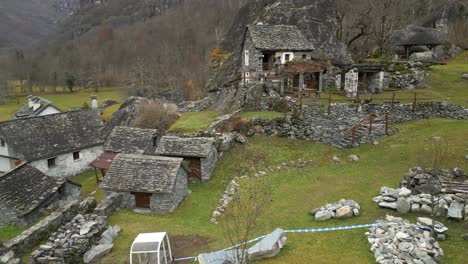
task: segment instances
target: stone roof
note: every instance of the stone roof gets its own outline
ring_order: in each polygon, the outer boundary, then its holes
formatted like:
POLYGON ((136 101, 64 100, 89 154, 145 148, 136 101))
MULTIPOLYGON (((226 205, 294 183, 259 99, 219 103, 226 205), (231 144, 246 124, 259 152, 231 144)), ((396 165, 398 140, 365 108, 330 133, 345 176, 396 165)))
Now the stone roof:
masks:
POLYGON ((296 26, 290 25, 251 25, 247 27, 255 47, 260 50, 275 51, 310 51, 314 49, 313 45, 302 33, 296 26))
POLYGON ((27 164, 24 164, 20 166, 0 177, 0 203, 2 203, 16 212, 21 215, 24 215, 32 211, 57 192, 59 188, 63 185, 65 181, 55 179, 46 175, 37 169, 27 164))
POLYGON ((157 155, 169 156, 182 157, 189 157, 204 158, 208 156, 215 142, 214 138, 203 137, 191 138, 185 138, 173 136, 163 136, 159 142, 156 152, 157 155))
POLYGON ((407 28, 397 31, 393 34, 395 37, 400 39, 395 43, 399 46, 413 46, 434 45, 441 45, 446 43, 447 41, 441 32, 435 29, 431 28, 416 26, 408 26, 407 28))
POLYGON ((131 127, 117 126, 112 131, 104 145, 104 150, 111 152, 131 154, 137 154, 154 153, 158 139, 160 133, 155 129, 144 129, 131 127))
POLYGON ((20 109, 20 110, 15 113, 15 117, 13 118, 22 118, 36 116, 38 115, 49 106, 54 108, 61 112, 56 106, 54 106, 52 102, 46 99, 36 96, 30 96, 30 100, 34 101, 34 103, 39 105, 37 108, 29 107, 29 104, 27 104, 20 109))
POLYGON ((134 192, 157 193, 171 193, 175 185, 178 172, 182 168, 183 158, 174 158, 155 156, 150 156, 130 154, 118 154, 113 161, 111 167, 100 185, 101 189, 112 191, 134 192))
POLYGON ((15 158, 25 161, 32 161, 49 158, 103 144, 103 141, 100 136, 100 129, 104 126, 98 113, 91 110, 74 111, 63 113, 10 120, 0 123, 0 135, 12 151, 11 155, 15 158))

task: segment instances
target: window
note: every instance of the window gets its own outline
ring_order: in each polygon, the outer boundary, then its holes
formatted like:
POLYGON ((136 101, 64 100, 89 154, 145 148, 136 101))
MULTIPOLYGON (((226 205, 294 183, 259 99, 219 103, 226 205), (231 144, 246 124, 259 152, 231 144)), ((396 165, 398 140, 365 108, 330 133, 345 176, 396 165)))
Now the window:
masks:
POLYGON ((5 142, 3 138, 2 139, 1 137, 0 142, 1 147, 5 147, 5 142))
POLYGON ((245 66, 247 66, 248 68, 249 64, 249 52, 250 51, 246 50, 244 52, 244 58, 245 66))
POLYGON ((285 54, 285 59, 286 63, 288 61, 290 61, 290 54, 285 54))
POLYGON ((153 142, 153 147, 156 147, 158 142, 158 138, 157 136, 153 137, 152 141, 153 140, 152 144, 153 142))
POLYGON ((302 54, 302 59, 305 60, 306 60, 307 56, 306 54, 302 54))
POLYGON ((52 168, 56 166, 56 158, 51 158, 47 160, 47 162, 48 168, 52 168))
POLYGON ((79 151, 77 152, 73 152, 73 159, 76 160, 80 159, 80 152, 79 151))

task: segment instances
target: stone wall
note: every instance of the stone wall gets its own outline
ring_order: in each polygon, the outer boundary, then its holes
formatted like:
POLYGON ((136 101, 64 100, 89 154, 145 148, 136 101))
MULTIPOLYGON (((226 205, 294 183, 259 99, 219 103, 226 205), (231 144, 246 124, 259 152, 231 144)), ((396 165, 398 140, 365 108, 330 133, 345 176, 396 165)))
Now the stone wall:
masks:
MULTIPOLYGON (((381 124, 374 124, 373 130, 370 135, 367 128, 357 131, 357 138, 354 144, 348 139, 344 138, 344 133, 360 120, 370 113, 391 111, 391 105, 387 104, 371 105, 361 105, 361 111, 356 111, 356 107, 343 104, 333 106, 330 115, 327 112, 327 108, 317 103, 312 103, 303 107, 303 112, 301 118, 297 112, 295 118, 291 112, 287 118, 278 118, 270 120, 252 119, 250 125, 249 135, 256 134, 286 136, 292 139, 298 139, 316 141, 332 145, 339 148, 344 148, 353 147, 372 142, 386 135, 385 127, 381 124)), ((461 119, 468 120, 468 111, 462 107, 443 102, 432 102, 430 103, 418 103, 413 113, 413 104, 396 104, 393 111, 389 116, 389 123, 394 124, 417 120, 436 118, 440 118, 461 119)), ((391 134, 397 131, 396 128, 389 126, 388 132, 391 134)), ((378 119, 384 118, 379 116, 378 119)))
MULTIPOLYGON (((162 214, 172 212, 180 205, 188 193, 187 182, 187 173, 183 170, 179 170, 179 174, 178 174, 173 192, 171 193, 152 194, 150 198, 150 210, 155 213, 162 214)), ((109 197, 115 195, 115 200, 113 201, 113 205, 103 205, 103 209, 99 208, 97 212, 102 211, 98 214, 102 215, 106 212, 110 210, 115 206, 119 204, 121 208, 135 209, 136 207, 135 197, 132 193, 128 192, 106 192, 106 197, 109 197)))
POLYGON ((86 213, 94 209, 96 202, 94 198, 89 198, 82 202, 74 201, 54 212, 39 222, 16 237, 6 242, 5 246, 12 250, 18 257, 30 251, 39 243, 45 239, 62 225, 72 219, 77 213, 86 213))
POLYGON ((201 177, 202 181, 207 181, 210 179, 218 159, 218 152, 215 146, 212 146, 209 155, 205 158, 201 158, 201 177))
POLYGON ((101 202, 94 210, 94 213, 100 216, 104 216, 108 217, 116 210, 121 207, 122 201, 123 199, 122 194, 116 193, 111 193, 103 200, 101 202))
POLYGON ((106 217, 93 214, 85 214, 87 215, 78 214, 69 222, 61 227, 50 236, 46 244, 40 246, 38 250, 34 251, 31 256, 32 262, 34 264, 45 264, 49 263, 64 264, 81 263, 83 255, 86 252, 101 239, 101 235, 107 228, 106 217))
POLYGON ((102 153, 102 146, 96 146, 91 148, 80 150, 80 158, 75 161, 73 157, 73 153, 68 153, 57 156, 55 163, 57 165, 49 169, 47 159, 40 160, 31 162, 31 165, 35 167, 41 171, 45 174, 49 176, 64 178, 69 178, 90 169, 89 164, 95 159, 102 153))
POLYGON ((172 193, 164 194, 153 194, 150 199, 150 206, 152 211, 156 213, 162 214, 172 212, 181 204, 188 193, 187 182, 187 173, 183 170, 179 170, 176 180, 175 186, 172 193))

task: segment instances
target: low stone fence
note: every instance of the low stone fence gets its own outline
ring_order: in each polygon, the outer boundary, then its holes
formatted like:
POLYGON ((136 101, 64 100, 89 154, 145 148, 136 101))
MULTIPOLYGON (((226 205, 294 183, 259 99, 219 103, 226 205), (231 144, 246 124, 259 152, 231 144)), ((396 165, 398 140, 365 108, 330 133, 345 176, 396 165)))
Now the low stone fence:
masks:
POLYGON ((54 212, 33 226, 14 238, 6 242, 5 246, 15 253, 16 256, 21 256, 30 251, 42 241, 50 236, 50 234, 57 230, 58 228, 72 219, 79 213, 83 214, 92 211, 96 206, 96 200, 93 198, 88 198, 82 202, 74 201, 69 203, 60 209, 54 212))
POLYGON ((58 264, 73 263, 81 263, 84 254, 101 239, 101 235, 108 227, 106 223, 106 217, 93 214, 88 214, 84 215, 78 214, 69 222, 65 225, 62 226, 50 236, 47 243, 40 246, 38 250, 34 251, 31 256, 33 264, 43 264, 54 263, 58 264))
POLYGON ((278 118, 269 120, 257 119, 250 120, 248 136, 256 134, 265 135, 284 136, 293 139, 298 139, 321 142, 326 144, 330 144, 338 148, 344 148, 353 147, 372 142, 380 138, 396 132, 397 128, 389 127, 386 131, 385 126, 382 122, 374 124, 372 132, 369 135, 369 129, 365 128, 361 129, 356 136, 357 140, 353 143, 345 139, 345 132, 370 113, 389 112, 388 118, 389 124, 396 124, 410 121, 437 118, 461 119, 468 120, 468 109, 458 106, 443 102, 432 102, 428 103, 418 103, 413 111, 413 104, 395 104, 393 107, 389 104, 368 104, 362 105, 360 111, 356 111, 356 107, 345 104, 332 106, 331 114, 328 114, 327 108, 317 103, 313 103, 303 106, 302 116, 294 116, 290 112, 286 118, 278 118))
POLYGON ((113 193, 109 195, 103 200, 102 200, 100 204, 94 209, 94 213, 100 216, 104 216, 108 217, 116 210, 121 207, 122 199, 122 195, 117 193, 113 193))

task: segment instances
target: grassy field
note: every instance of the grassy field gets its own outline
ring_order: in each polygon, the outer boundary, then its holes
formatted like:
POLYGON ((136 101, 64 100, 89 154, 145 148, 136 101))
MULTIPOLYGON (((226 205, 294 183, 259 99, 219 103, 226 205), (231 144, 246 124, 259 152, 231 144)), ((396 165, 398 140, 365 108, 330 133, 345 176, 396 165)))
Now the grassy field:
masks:
POLYGON ((254 118, 261 119, 270 119, 280 117, 284 117, 285 114, 283 113, 272 111, 266 111, 262 112, 245 112, 241 114, 242 119, 243 118, 250 119, 254 118))
POLYGON ((4 242, 20 234, 25 230, 28 228, 21 228, 14 225, 6 225, 8 226, 0 227, 0 242, 4 242))
MULTIPOLYGON (((72 93, 45 94, 40 96, 49 100, 56 106, 63 111, 67 111, 71 108, 82 107, 85 102, 90 106, 91 102, 90 97, 92 95, 97 95, 99 101, 106 99, 114 100, 122 102, 127 98, 124 92, 116 88, 112 89, 108 88, 98 93, 91 91, 79 91, 72 93)), ((23 105, 27 103, 27 97, 21 97, 18 99, 9 101, 6 104, 0 105, 0 121, 4 121, 7 120, 13 116, 15 112, 19 110, 23 105)))
MULTIPOLYGON (((397 187, 407 170, 417 164, 416 154, 432 136, 439 136, 449 139, 461 159, 467 154, 468 140, 468 122, 451 120, 431 120, 399 125, 401 132, 381 140, 378 145, 368 145, 350 150, 338 150, 326 145, 303 141, 292 141, 285 138, 269 137, 251 137, 248 144, 237 147, 225 153, 219 162, 212 179, 206 183, 193 183, 188 186, 193 192, 174 213, 166 215, 139 215, 127 210, 120 210, 110 217, 110 223, 120 225, 123 231, 117 240, 112 253, 100 261, 100 263, 127 263, 129 248, 132 241, 138 233, 145 232, 168 231, 171 236, 182 235, 198 235, 208 238, 210 242, 201 248, 187 253, 191 255, 223 248, 228 245, 223 232, 223 217, 218 226, 208 222, 226 183, 226 179, 236 176, 240 169, 249 167, 249 162, 260 159, 267 161, 272 165, 286 161, 301 159, 314 159, 313 165, 300 169, 290 169, 268 175, 272 182, 273 195, 271 203, 267 206, 254 232, 253 237, 270 232, 277 227, 288 229, 337 226, 364 223, 371 223, 387 214, 399 215, 396 211, 381 209, 370 199, 377 195, 381 186, 397 187), (335 201, 342 198, 355 199, 363 207, 361 216, 350 219, 338 219, 325 222, 316 222, 307 212, 326 203, 335 201), (335 153, 344 161, 349 154, 357 154, 360 158, 360 162, 336 164, 330 159, 335 153)), ((260 263, 374 263, 365 234, 365 229, 309 234, 288 234, 288 244, 279 256, 260 263)), ((449 227, 448 239, 440 244, 445 252, 444 263, 454 264, 464 263, 468 257, 467 243, 460 236, 468 231, 468 223, 439 219, 449 227)), ((414 220, 417 216, 410 214, 403 217, 414 220)))
POLYGON ((215 111, 206 111, 204 112, 188 112, 183 114, 178 121, 171 126, 168 131, 171 132, 183 132, 187 133, 194 132, 208 128, 212 123, 214 119, 222 113, 215 111))

